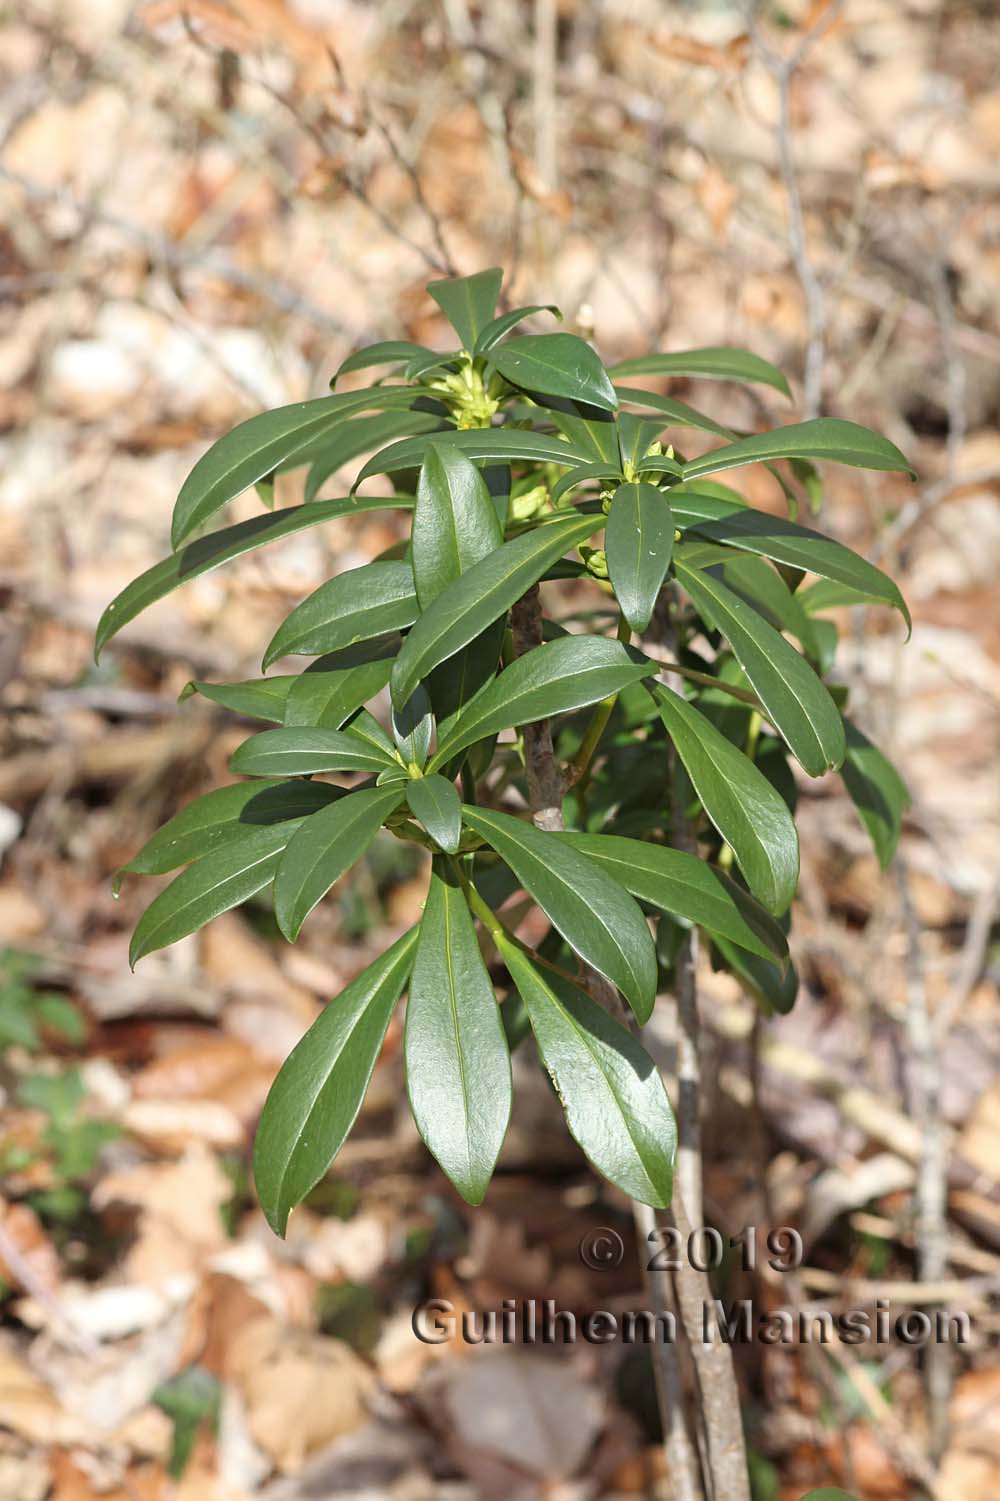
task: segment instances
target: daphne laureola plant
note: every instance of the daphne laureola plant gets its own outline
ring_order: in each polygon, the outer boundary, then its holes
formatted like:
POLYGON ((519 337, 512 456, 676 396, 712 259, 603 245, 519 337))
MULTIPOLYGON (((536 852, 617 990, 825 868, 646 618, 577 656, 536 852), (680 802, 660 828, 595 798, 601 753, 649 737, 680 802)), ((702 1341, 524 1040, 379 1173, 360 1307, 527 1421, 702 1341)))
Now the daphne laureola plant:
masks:
POLYGON ((150 603, 225 561, 324 522, 396 507, 410 517, 409 543, 329 579, 293 609, 265 650, 263 668, 296 655, 313 659, 300 671, 186 689, 274 727, 251 734, 230 760, 241 780, 186 805, 124 868, 145 875, 185 868, 147 907, 132 938, 132 963, 271 886, 277 926, 293 942, 311 911, 383 829, 432 853, 424 914, 324 1010, 281 1069, 262 1112, 254 1155, 260 1203, 276 1232, 333 1162, 361 1107, 394 1007, 406 990, 406 1089, 422 1139, 468 1203, 482 1201, 504 1140, 512 1101, 510 1053, 531 1030, 576 1139, 596 1169, 637 1201, 660 1207, 670 1203, 676 1131, 664 1084, 636 1034, 671 979, 686 928, 702 930, 714 964, 731 971, 769 1013, 789 1010, 798 987, 786 940, 799 863, 792 760, 811 778, 837 768, 884 865, 893 853, 907 796, 897 773, 845 714, 845 690, 830 678, 837 639, 830 608, 866 600, 908 612, 896 584, 870 563, 795 519, 799 487, 815 492, 817 459, 880 470, 910 470, 898 448, 860 425, 826 418, 740 435, 682 401, 628 384, 634 376, 694 376, 755 383, 789 395, 783 374, 758 356, 726 347, 645 356, 606 368, 590 344, 568 332, 516 333, 521 320, 557 310, 529 306, 496 316, 500 270, 429 285, 461 347, 442 352, 404 341, 378 344, 349 356, 330 384, 355 371, 381 370, 375 384, 283 407, 244 422, 208 450, 183 485, 173 514, 173 554, 134 581, 107 609, 97 632, 98 650, 150 603), (533 822, 528 811, 524 743, 542 721, 552 722, 560 809, 533 822), (252 485, 271 506, 275 474, 306 469, 304 502, 203 534, 205 523, 252 485), (719 475, 763 461, 790 502, 788 518, 751 508, 719 475), (535 949, 518 939, 504 904, 522 889, 550 924, 535 949), (661 441, 666 427, 709 433, 719 444, 692 460, 661 441), (343 464, 369 453, 349 497, 325 499, 318 492, 343 464), (559 581, 573 581, 586 606, 558 619, 559 581), (615 987, 635 1021, 626 1026, 595 976, 615 987), (389 729, 366 707, 389 688, 389 729), (376 477, 389 494, 360 496, 358 486, 376 477), (689 833, 688 848, 674 848, 679 818, 689 833))

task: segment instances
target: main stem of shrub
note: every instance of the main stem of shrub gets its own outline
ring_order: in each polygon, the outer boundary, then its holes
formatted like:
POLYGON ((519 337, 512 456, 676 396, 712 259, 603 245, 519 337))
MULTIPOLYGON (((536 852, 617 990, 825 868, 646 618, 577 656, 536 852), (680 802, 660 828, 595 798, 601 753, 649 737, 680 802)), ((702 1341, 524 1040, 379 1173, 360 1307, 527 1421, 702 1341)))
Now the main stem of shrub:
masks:
MULTIPOLYGON (((715 1402, 702 1397, 705 1431, 705 1462, 708 1494, 713 1501, 750 1501, 738 1403, 730 1351, 726 1345, 710 1351, 701 1344, 701 1328, 688 1317, 699 1296, 709 1297, 708 1280, 685 1265, 677 1276, 691 1282, 687 1297, 675 1297, 669 1274, 655 1269, 657 1215, 649 1206, 632 1201, 641 1272, 652 1313, 674 1319, 680 1301, 681 1325, 690 1346, 700 1385, 713 1378, 720 1389, 715 1402), (704 1378, 699 1350, 728 1361, 728 1381, 720 1380, 719 1359, 713 1359, 711 1378, 706 1367, 704 1378), (732 1416, 729 1423, 718 1409, 722 1394, 732 1399, 732 1416), (743 1470, 730 1457, 734 1440, 734 1424, 743 1470)), ((676 1501, 700 1501, 705 1494, 698 1459, 688 1432, 682 1378, 675 1345, 662 1341, 653 1345, 656 1391, 666 1459, 676 1501)), ((540 828, 555 832, 565 828, 562 811, 563 779, 556 762, 549 723, 546 719, 523 727, 525 766, 533 822, 540 828)), ((542 644, 542 618, 538 586, 532 587, 513 608, 511 618, 514 652, 519 656, 542 644)), ((590 974, 590 987, 609 1009, 616 1010, 617 998, 611 987, 598 975, 590 974)), ((696 1005, 691 970, 692 1005, 696 1005)))

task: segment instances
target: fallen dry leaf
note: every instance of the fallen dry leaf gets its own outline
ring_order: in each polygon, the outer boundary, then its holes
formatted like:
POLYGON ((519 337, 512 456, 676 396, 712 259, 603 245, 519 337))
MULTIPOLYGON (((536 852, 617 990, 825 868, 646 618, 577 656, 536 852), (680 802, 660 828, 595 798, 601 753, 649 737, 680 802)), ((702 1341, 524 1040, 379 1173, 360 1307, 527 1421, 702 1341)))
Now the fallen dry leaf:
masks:
POLYGON ((599 1393, 558 1360, 499 1348, 484 1348, 480 1357, 462 1363, 447 1379, 445 1400, 456 1440, 471 1451, 482 1450, 548 1481, 571 1477, 579 1469, 601 1426, 604 1405, 599 1393))
POLYGON ((367 1405, 376 1381, 369 1367, 343 1342, 303 1331, 290 1331, 276 1320, 266 1316, 249 1321, 229 1345, 225 1367, 227 1379, 237 1384, 245 1404, 248 1428, 254 1440, 284 1473, 300 1471, 308 1457, 341 1435, 360 1427, 367 1418, 367 1405))

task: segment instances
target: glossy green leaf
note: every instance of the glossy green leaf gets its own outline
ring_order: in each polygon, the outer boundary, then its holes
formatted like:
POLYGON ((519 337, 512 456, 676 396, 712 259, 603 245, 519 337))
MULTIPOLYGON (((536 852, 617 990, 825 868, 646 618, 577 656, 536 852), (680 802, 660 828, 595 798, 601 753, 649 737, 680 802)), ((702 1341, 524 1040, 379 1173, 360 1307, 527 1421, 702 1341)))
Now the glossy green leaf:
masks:
POLYGON ((410 626, 417 617, 419 609, 410 564, 401 560, 371 563, 342 573, 324 583, 293 610, 272 638, 264 657, 265 668, 285 654, 317 654, 335 651, 410 626))
POLYGON ((472 701, 462 714, 441 729, 438 750, 431 763, 432 767, 442 764, 462 749, 505 728, 526 724, 593 704, 658 671, 658 666, 618 642, 600 637, 567 635, 546 643, 517 658, 472 701))
POLYGON ((863 824, 870 836, 882 868, 886 869, 893 858, 901 832, 903 817, 910 804, 908 789, 892 764, 851 721, 845 721, 847 740, 847 753, 841 769, 841 776, 863 824))
POLYGON ((625 619, 634 631, 641 632, 647 627, 671 562, 675 527, 668 499, 662 491, 646 483, 626 483, 616 489, 607 518, 605 548, 610 580, 625 619))
POLYGON ((144 955, 173 943, 199 929, 212 919, 248 900, 270 882, 286 845, 296 832, 295 822, 284 822, 261 827, 197 860, 171 882, 145 910, 133 934, 129 957, 132 967, 144 955))
POLYGON ((502 545, 503 535, 493 500, 479 470, 462 452, 448 442, 430 445, 421 469, 413 518, 412 539, 412 569, 420 607, 426 610, 447 585, 502 545))
POLYGON ((604 525, 604 516, 571 516, 551 521, 505 544, 449 584, 417 621, 400 650, 390 682, 394 703, 405 703, 418 682, 426 678, 434 667, 454 656, 521 597, 562 554, 604 525))
MULTIPOLYGON (((480 470, 455 446, 446 443, 430 446, 420 473, 412 532, 411 554, 418 599, 425 610, 450 583, 503 544, 503 531, 495 501, 480 470)), ((495 671, 500 653, 503 621, 491 625, 465 648, 459 659, 431 675, 429 688, 437 716, 446 717, 467 701, 495 671)))
POLYGON ((839 419, 820 418, 744 438, 684 464, 684 479, 688 480, 750 463, 783 458, 824 459, 866 469, 903 472, 915 477, 915 472, 899 449, 885 438, 860 425, 839 419))
POLYGON ((711 432, 718 436, 734 439, 735 435, 731 429, 682 401, 638 388, 615 385, 620 400, 635 405, 641 405, 662 415, 664 420, 660 425, 661 430, 668 422, 671 426, 686 427, 711 432))
POLYGON ((636 471, 652 445, 658 442, 663 428, 662 419, 641 417, 629 412, 619 412, 617 420, 622 467, 630 466, 632 471, 636 471))
POLYGON ((309 503, 315 499, 322 485, 340 468, 358 455, 371 452, 390 440, 406 435, 430 433, 443 427, 442 415, 423 411, 403 411, 382 413, 341 423, 321 445, 312 449, 309 454, 310 467, 303 495, 304 502, 309 503))
POLYGON ((562 314, 556 305, 533 305, 514 309, 494 319, 482 328, 477 338, 473 352, 478 355, 486 353, 506 335, 510 330, 529 317, 542 312, 550 312, 561 321, 562 314))
POLYGON ((387 685, 392 666, 393 656, 387 653, 371 660, 334 670, 309 670, 294 678, 285 703, 284 722, 287 726, 320 726, 339 730, 357 709, 377 695, 387 685))
POLYGON ((699 526, 704 521, 727 520, 734 511, 747 506, 746 501, 729 487, 709 479, 698 482, 681 483, 670 486, 670 501, 678 529, 685 530, 699 526))
POLYGON ((418 684, 407 703, 401 708, 392 707, 392 727, 395 744, 407 766, 422 767, 426 761, 431 743, 434 725, 429 695, 423 684, 418 684))
POLYGON ((697 533, 688 532, 677 554, 678 560, 697 570, 712 569, 732 591, 758 612, 777 630, 789 633, 799 641, 811 662, 816 663, 819 659, 815 624, 776 568, 759 555, 745 553, 710 542, 699 542, 697 533))
POLYGON ((568 832, 557 836, 589 857, 635 897, 689 923, 696 923, 767 959, 786 959, 789 947, 779 925, 752 898, 697 857, 675 849, 615 835, 568 832))
POLYGON ((461 802, 455 786, 439 774, 433 773, 409 782, 406 791, 406 799, 411 812, 427 833, 444 852, 451 853, 457 851, 461 834, 461 802))
POLYGON ((503 269, 494 267, 467 277, 442 279, 428 283, 426 290, 441 309, 458 335, 464 349, 470 352, 474 349, 479 335, 493 319, 503 277, 503 269))
POLYGON ((376 773, 395 765, 393 758, 375 747, 351 730, 339 730, 317 727, 298 726, 263 731, 244 742, 230 757, 230 769, 238 774, 270 776, 301 776, 324 772, 359 770, 376 773))
POLYGON ((694 528, 699 536, 741 548, 845 586, 857 597, 875 600, 899 609, 910 626, 910 615, 903 597, 895 583, 877 568, 843 545, 812 530, 780 517, 743 507, 723 517, 695 521, 694 528))
POLYGON ((402 364, 417 356, 432 353, 427 347, 410 341, 397 341, 380 342, 363 348, 348 356, 338 368, 330 383, 333 388, 341 376, 350 372, 388 364, 402 364))
POLYGON ((506 813, 467 806, 462 809, 465 822, 497 852, 578 955, 619 988, 642 1023, 650 1016, 656 994, 656 964, 654 947, 647 923, 635 901, 593 861, 555 836, 506 813))
POLYGON ((172 545, 176 549, 216 511, 281 466, 288 467, 298 451, 306 448, 323 429, 358 411, 410 405, 416 394, 405 389, 374 388, 365 391, 340 394, 285 406, 254 417, 238 425, 210 448, 186 478, 175 505, 172 524, 172 545))
POLYGON ((95 638, 95 658, 99 656, 107 642, 140 613, 184 583, 252 550, 328 520, 380 510, 411 505, 412 501, 405 497, 354 497, 287 508, 246 521, 200 538, 147 570, 123 590, 105 610, 98 625, 95 638))
POLYGON ((494 990, 482 958, 474 926, 464 894, 440 860, 435 860, 409 987, 405 1034, 406 1085, 411 1107, 421 1137, 464 1199, 473 1206, 483 1202, 509 1122, 512 1095, 509 1051, 494 990))
MULTIPOLYGON (((447 443, 455 446, 472 461, 493 463, 522 460, 534 463, 553 463, 565 465, 590 461, 593 456, 590 449, 555 435, 539 433, 509 426, 458 431, 433 439, 436 444, 447 443)), ((399 440, 379 453, 364 466, 355 482, 355 488, 370 477, 417 467, 422 463, 431 440, 427 435, 399 440)))
POLYGON ((782 914, 790 904, 798 881, 799 849, 795 825, 785 802, 754 764, 703 715, 683 699, 659 685, 651 685, 660 715, 709 819, 731 847, 753 895, 772 913, 782 914))
POLYGON ((847 748, 842 718, 828 691, 802 656, 747 603, 711 574, 691 568, 677 558, 676 575, 699 611, 723 632, 769 718, 809 775, 818 776, 842 763, 847 748))
POLYGON ((118 874, 163 874, 247 837, 262 825, 300 819, 317 810, 340 795, 339 789, 323 785, 274 779, 245 782, 218 788, 188 803, 150 838, 138 853, 118 874))
POLYGON ((258 1125, 254 1150, 254 1175, 261 1206, 274 1233, 284 1236, 289 1214, 326 1174, 356 1120, 376 1064, 393 1011, 411 970, 418 932, 414 927, 382 954, 329 1003, 289 1055, 271 1086, 258 1125))
POLYGON ((349 726, 351 733, 359 736, 375 748, 382 751, 391 759, 395 759, 395 747, 393 739, 369 711, 363 709, 349 726))
POLYGON ((541 335, 521 335, 508 340, 491 351, 490 361, 505 379, 525 390, 579 401, 609 411, 617 409, 618 398, 599 356, 583 339, 567 332, 541 335))
POLYGON ((588 452, 591 460, 608 464, 616 471, 620 470, 621 454, 615 413, 582 402, 556 397, 538 395, 539 402, 551 416, 561 433, 579 450, 588 452))
POLYGON ((742 986, 764 1011, 768 1015, 786 1015, 793 1009, 799 987, 799 977, 794 963, 777 964, 771 959, 749 953, 726 938, 712 936, 716 959, 737 978, 742 986))
POLYGON ((551 503, 557 507, 563 495, 578 485, 594 480, 618 480, 621 474, 621 465, 602 461, 592 463, 576 467, 564 474, 551 489, 551 503))
POLYGON ((282 934, 290 941, 295 941, 306 917, 340 877, 361 857, 385 820, 403 800, 404 790, 398 786, 366 788, 352 793, 311 817, 290 840, 278 865, 274 882, 275 917, 282 934))
POLYGON ((578 987, 535 964, 512 942, 500 939, 501 954, 527 1010, 542 1060, 560 1098, 571 1134, 597 1170, 636 1201, 663 1208, 671 1201, 677 1129, 658 1068, 636 1039, 578 987))
POLYGON ((292 688, 299 680, 294 675, 277 675, 272 677, 231 684, 216 684, 194 681, 186 685, 177 701, 182 702, 195 693, 227 709, 247 717, 280 723, 284 721, 287 701, 292 688))
POLYGON ((695 350, 656 354, 623 361, 609 367, 609 373, 615 379, 637 375, 664 375, 707 378, 766 384, 790 397, 790 391, 786 378, 773 364, 749 352, 729 347, 709 347, 695 350))
POLYGON ((406 366, 403 372, 404 378, 409 381, 417 381, 422 380, 435 371, 455 370, 459 368, 459 352, 443 353, 430 352, 424 355, 415 356, 406 366))

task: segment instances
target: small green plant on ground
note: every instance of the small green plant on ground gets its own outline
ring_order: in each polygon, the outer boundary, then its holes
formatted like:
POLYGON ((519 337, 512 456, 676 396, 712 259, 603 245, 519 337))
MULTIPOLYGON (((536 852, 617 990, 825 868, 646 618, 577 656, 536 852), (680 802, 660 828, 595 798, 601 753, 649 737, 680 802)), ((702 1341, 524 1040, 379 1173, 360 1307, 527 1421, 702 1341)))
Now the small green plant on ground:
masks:
MULTIPOLYGON (((521 320, 556 309, 531 306, 496 315, 500 270, 429 285, 460 346, 445 352, 398 340, 353 353, 333 378, 379 369, 376 383, 285 407, 244 422, 207 452, 184 483, 173 514, 173 552, 109 604, 97 631, 98 650, 141 611, 186 581, 258 547, 322 523, 397 508, 409 519, 408 543, 327 580, 292 611, 264 650, 263 669, 297 655, 311 659, 306 668, 233 684, 193 683, 188 691, 274 727, 249 736, 229 764, 244 780, 199 798, 158 831, 124 870, 157 875, 187 866, 148 907, 133 934, 132 963, 271 887, 278 929, 294 942, 310 912, 383 830, 432 854, 424 915, 330 1004, 282 1067, 256 1132, 255 1177, 262 1208, 276 1232, 328 1170, 357 1117, 395 1005, 408 992, 404 1047, 408 1097, 423 1141, 469 1204, 483 1201, 512 1109, 510 1053, 531 1030, 573 1135, 596 1169, 640 1205, 670 1205, 677 1135, 661 1076, 636 1034, 675 977, 687 931, 701 929, 715 964, 732 972, 768 1013, 788 1011, 798 988, 786 941, 799 870, 794 763, 811 778, 837 768, 884 865, 895 849, 907 796, 897 773, 846 714, 846 690, 831 678, 838 635, 829 610, 866 601, 908 612, 896 584, 866 560, 797 520, 799 490, 816 503, 819 461, 911 473, 898 448, 857 423, 824 418, 745 435, 681 401, 631 384, 644 376, 712 377, 789 391, 783 374, 763 359, 730 347, 651 355, 606 367, 586 341, 569 333, 520 334, 521 320), (762 462, 789 503, 786 517, 751 508, 720 475, 762 462), (506 901, 520 889, 542 910, 550 929, 534 948, 518 939, 506 901), (253 519, 204 534, 203 526, 252 485, 268 509, 253 519), (692 459, 662 441, 667 427, 710 434, 718 446, 692 459), (274 510, 274 477, 304 468, 304 503, 274 510), (368 454, 349 496, 327 499, 319 492, 342 465, 368 454), (560 591, 540 587, 571 580, 581 607, 557 617, 560 591), (393 712, 388 730, 366 707, 388 688, 393 712), (506 992, 499 1006, 487 958, 506 992), (370 479, 388 493, 359 495, 370 479)), ((726 1494, 746 1496, 746 1463, 726 1494)))

